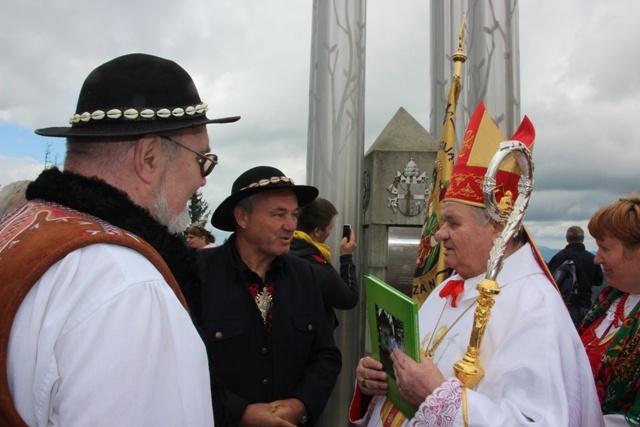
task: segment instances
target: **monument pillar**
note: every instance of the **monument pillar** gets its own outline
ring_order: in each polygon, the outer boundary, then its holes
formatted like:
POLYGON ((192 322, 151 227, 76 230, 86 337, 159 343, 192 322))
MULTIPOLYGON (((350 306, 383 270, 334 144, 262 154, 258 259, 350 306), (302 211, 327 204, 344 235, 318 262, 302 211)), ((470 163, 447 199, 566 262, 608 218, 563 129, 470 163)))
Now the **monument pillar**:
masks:
MULTIPOLYGON (((318 187, 321 196, 331 201, 339 212, 335 221, 335 230, 325 243, 329 245, 333 254, 338 254, 342 224, 347 223, 352 225, 360 246, 355 253, 355 263, 361 276, 362 184, 362 169, 364 150, 364 117, 366 0, 353 1, 345 0, 314 0, 313 4, 307 156, 307 184, 318 187)), ((337 312, 339 326, 335 334, 336 342, 342 353, 343 368, 330 400, 318 424, 324 426, 348 425, 348 408, 352 396, 356 365, 363 353, 364 327, 363 305, 361 303, 353 310, 337 312)))
POLYGON ((519 13, 518 0, 465 0, 445 2, 438 0, 431 0, 431 115, 430 132, 437 136, 443 125, 448 92, 452 79, 454 63, 451 59, 451 54, 457 51, 459 30, 463 15, 466 11, 465 45, 464 49, 468 57, 464 71, 461 76, 461 91, 456 112, 457 143, 456 153, 460 145, 460 139, 469 120, 479 102, 484 101, 489 113, 505 136, 509 137, 514 133, 521 120, 520 111, 519 32, 519 13))

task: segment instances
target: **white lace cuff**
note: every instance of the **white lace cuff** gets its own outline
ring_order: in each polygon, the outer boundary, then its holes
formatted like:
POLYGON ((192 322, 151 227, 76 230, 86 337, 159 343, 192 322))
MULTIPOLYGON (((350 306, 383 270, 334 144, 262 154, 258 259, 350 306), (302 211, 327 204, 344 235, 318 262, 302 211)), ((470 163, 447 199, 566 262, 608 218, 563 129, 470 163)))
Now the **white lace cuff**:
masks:
POLYGON ((415 427, 423 427, 434 426, 445 427, 453 425, 456 415, 461 407, 463 386, 461 381, 456 378, 450 378, 444 382, 431 393, 419 407, 413 418, 409 422, 408 426, 415 427))

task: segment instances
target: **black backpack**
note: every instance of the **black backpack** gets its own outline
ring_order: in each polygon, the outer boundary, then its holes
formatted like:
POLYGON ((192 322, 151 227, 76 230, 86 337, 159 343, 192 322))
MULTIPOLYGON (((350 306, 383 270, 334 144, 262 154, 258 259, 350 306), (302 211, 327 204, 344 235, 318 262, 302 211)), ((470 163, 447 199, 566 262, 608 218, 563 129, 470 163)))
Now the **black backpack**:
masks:
POLYGON ((578 284, 575 265, 573 260, 567 259, 553 272, 553 277, 559 289, 565 304, 571 303, 573 296, 578 296, 578 284))

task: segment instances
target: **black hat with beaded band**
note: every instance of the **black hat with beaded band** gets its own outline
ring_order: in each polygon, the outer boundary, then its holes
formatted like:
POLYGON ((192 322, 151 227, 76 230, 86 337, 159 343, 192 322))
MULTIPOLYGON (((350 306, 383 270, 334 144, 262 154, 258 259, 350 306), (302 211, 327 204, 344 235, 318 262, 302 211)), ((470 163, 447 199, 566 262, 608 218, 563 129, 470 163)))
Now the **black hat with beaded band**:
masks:
POLYGON ((234 208, 241 200, 254 194, 272 190, 289 189, 295 193, 298 202, 298 206, 301 207, 315 200, 319 193, 317 187, 302 185, 295 185, 292 179, 285 176, 279 169, 268 166, 258 166, 248 170, 239 176, 233 183, 232 188, 231 195, 224 200, 213 213, 211 221, 212 225, 218 229, 226 231, 235 231, 235 220, 233 216, 233 212, 234 208))
POLYGON ((172 61, 147 54, 135 53, 118 57, 101 65, 91 72, 84 82, 79 95, 76 112, 69 120, 71 127, 53 127, 38 129, 34 133, 44 136, 57 137, 92 138, 138 136, 159 132, 174 131, 214 123, 230 123, 239 120, 239 116, 211 119, 206 116, 208 105, 202 101, 191 77, 181 66, 172 61))

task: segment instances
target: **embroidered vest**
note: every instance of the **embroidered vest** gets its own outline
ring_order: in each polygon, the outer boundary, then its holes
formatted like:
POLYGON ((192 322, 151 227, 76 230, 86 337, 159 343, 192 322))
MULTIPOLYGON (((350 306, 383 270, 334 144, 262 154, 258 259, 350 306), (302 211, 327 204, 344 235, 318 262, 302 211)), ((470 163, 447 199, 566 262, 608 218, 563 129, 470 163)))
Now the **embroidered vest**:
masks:
POLYGON ((23 300, 31 288, 50 267, 74 250, 98 243, 106 243, 124 246, 135 250, 143 255, 157 268, 185 308, 186 303, 179 286, 169 268, 158 252, 144 240, 126 231, 99 219, 57 204, 34 200, 6 216, 0 222, 0 308, 0 405, 0 425, 15 426, 27 426, 15 408, 10 394, 6 369, 9 337, 14 318, 23 300))

